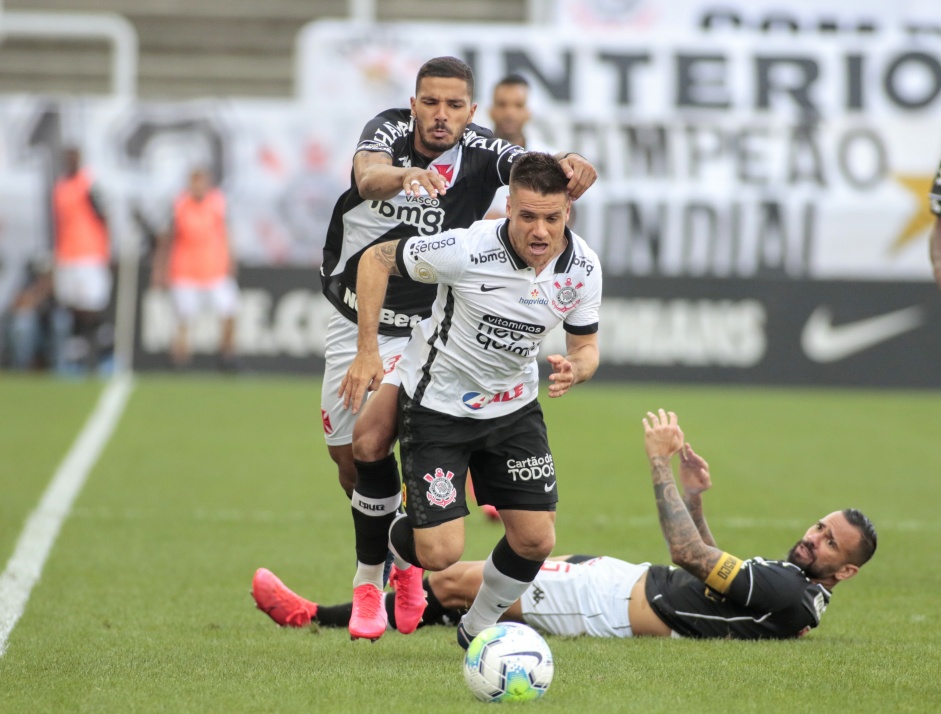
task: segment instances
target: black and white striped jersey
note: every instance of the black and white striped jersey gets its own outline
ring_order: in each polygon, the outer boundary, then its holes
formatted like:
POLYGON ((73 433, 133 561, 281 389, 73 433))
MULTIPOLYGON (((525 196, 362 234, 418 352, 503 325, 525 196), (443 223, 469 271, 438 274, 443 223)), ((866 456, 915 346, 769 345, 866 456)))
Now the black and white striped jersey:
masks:
POLYGON ((767 561, 757 557, 743 561, 725 594, 719 593, 683 569, 665 566, 651 566, 646 580, 646 595, 653 609, 664 622, 680 635, 693 638, 766 639, 782 639, 799 637, 818 625, 832 594, 821 585, 811 582, 800 567, 785 561, 767 561))
POLYGON ((567 245, 561 254, 538 274, 521 259, 510 243, 507 219, 477 221, 468 229, 455 229, 430 238, 414 237, 400 242, 396 253, 399 273, 417 282, 439 285, 431 316, 417 325, 397 367, 405 392, 420 405, 452 416, 488 419, 512 413, 537 398, 539 378, 537 359, 543 339, 561 322, 568 333, 584 335, 597 332, 602 286, 601 267, 597 256, 580 237, 566 229, 567 245))
POLYGON ((929 197, 930 210, 937 216, 941 217, 941 166, 939 166, 934 178, 929 197))
MULTIPOLYGON (((512 160, 525 149, 493 137, 491 130, 473 124, 467 125, 461 142, 431 161, 414 150, 414 129, 408 108, 387 110, 372 119, 364 128, 356 150, 388 153, 396 167, 417 167, 436 170, 449 181, 446 193, 436 198, 425 195, 407 197, 403 191, 388 200, 366 200, 361 197, 351 173, 351 187, 337 200, 328 229, 321 272, 323 293, 348 320, 357 321, 355 285, 358 264, 363 252, 373 244, 417 235, 432 236, 453 228, 465 228, 484 216, 493 199, 496 189, 508 183, 512 160)), ((413 325, 428 315, 435 295, 435 287, 391 276, 380 322, 380 334, 408 335, 413 325)))

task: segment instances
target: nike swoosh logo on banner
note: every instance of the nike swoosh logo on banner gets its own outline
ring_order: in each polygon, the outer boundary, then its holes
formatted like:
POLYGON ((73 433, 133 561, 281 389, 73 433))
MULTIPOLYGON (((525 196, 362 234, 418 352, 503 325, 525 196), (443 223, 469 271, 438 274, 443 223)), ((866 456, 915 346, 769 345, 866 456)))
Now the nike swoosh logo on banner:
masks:
POLYGON ((481 285, 480 289, 483 292, 489 292, 505 288, 507 286, 493 286, 481 285))
POLYGON ((911 307, 839 325, 833 326, 831 308, 824 306, 818 307, 809 317, 803 329, 801 337, 801 345, 808 358, 819 363, 836 362, 868 349, 921 326, 926 319, 924 307, 916 305, 911 307))
POLYGON ((554 481, 550 484, 544 484, 544 489, 547 493, 551 491, 554 487, 556 482, 554 481))

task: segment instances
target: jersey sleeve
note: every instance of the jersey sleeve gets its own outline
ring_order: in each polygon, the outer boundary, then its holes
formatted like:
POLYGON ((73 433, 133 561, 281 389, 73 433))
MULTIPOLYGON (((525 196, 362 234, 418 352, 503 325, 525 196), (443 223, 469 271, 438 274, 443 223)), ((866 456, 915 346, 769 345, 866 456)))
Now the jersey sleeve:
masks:
POLYGON ((940 165, 935 175, 929 195, 929 203, 931 212, 940 218, 941 218, 941 167, 940 165))
POLYGON ((386 153, 390 156, 394 156, 398 145, 407 141, 407 123, 403 123, 402 117, 398 116, 400 112, 391 110, 377 115, 366 124, 361 133, 355 153, 363 151, 386 153))
POLYGON ((728 577, 726 591, 714 586, 708 577, 706 584, 740 605, 753 609, 768 611, 777 611, 791 608, 800 603, 804 603, 815 615, 815 619, 819 621, 819 612, 814 612, 813 597, 808 596, 809 590, 809 582, 800 570, 778 562, 767 562, 757 558, 739 562, 735 557, 725 554, 715 568, 732 568, 735 572, 728 577))
POLYGON ((467 231, 461 228, 431 236, 418 236, 400 240, 396 250, 396 261, 399 272, 402 276, 418 282, 430 284, 440 283, 453 285, 462 275, 469 262, 469 255, 459 235, 467 231))
POLYGON ((596 257, 590 272, 586 275, 584 285, 579 289, 584 291, 577 306, 565 317, 563 325, 566 332, 577 335, 593 334, 599 330, 599 315, 602 291, 602 273, 600 263, 596 257))

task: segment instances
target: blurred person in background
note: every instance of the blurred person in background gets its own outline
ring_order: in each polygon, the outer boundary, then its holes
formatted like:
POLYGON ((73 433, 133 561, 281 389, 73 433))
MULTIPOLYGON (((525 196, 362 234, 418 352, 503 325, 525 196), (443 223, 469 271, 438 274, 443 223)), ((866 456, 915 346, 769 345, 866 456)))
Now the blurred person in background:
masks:
POLYGON ((939 166, 929 196, 929 203, 931 211, 935 214, 936 218, 930 239, 929 252, 932 265, 933 275, 936 283, 941 289, 941 166, 939 166))
POLYGON ((237 367, 235 351, 235 322, 238 305, 237 264, 233 258, 226 222, 226 201, 222 191, 214 187, 208 170, 200 167, 191 171, 188 186, 175 200, 170 229, 158 237, 151 280, 153 287, 169 289, 177 318, 177 325, 170 352, 171 361, 176 368, 186 367, 191 361, 190 330, 194 321, 204 306, 208 306, 221 321, 221 335, 219 353, 219 367, 225 370, 233 370, 237 367))
POLYGON ((68 310, 57 306, 53 297, 53 261, 50 255, 40 255, 31 260, 24 271, 24 281, 13 300, 6 324, 9 363, 12 368, 19 370, 49 369, 58 368, 63 345, 70 336, 72 320, 68 310))
POLYGON ((65 368, 69 362, 84 360, 89 372, 98 368, 104 312, 111 300, 112 278, 110 267, 110 248, 106 215, 101 194, 88 169, 83 168, 81 153, 77 148, 69 147, 62 154, 63 173, 53 188, 54 252, 55 259, 53 286, 55 299, 66 311, 71 324, 65 327, 79 339, 68 341, 59 356, 60 368, 65 368))
MULTIPOLYGON (((531 151, 537 151, 555 154, 555 149, 549 147, 536 139, 527 136, 524 131, 532 116, 528 106, 529 82, 520 74, 509 74, 494 85, 490 114, 493 125, 493 135, 531 151)), ((489 219, 506 217, 506 204, 509 193, 509 186, 503 186, 496 191, 493 202, 485 217, 489 219)))

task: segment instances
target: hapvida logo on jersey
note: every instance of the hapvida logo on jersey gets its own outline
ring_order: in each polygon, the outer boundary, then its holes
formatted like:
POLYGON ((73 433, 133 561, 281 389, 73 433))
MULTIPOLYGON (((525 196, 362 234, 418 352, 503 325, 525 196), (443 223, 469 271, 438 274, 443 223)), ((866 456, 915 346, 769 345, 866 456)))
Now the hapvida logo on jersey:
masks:
POLYGON ((444 220, 444 211, 440 206, 438 199, 432 199, 428 197, 408 197, 405 204, 382 201, 371 201, 368 208, 384 218, 415 227, 420 235, 429 236, 440 233, 444 220))
POLYGON ((549 305, 549 299, 542 297, 538 288, 535 288, 530 291, 529 297, 519 297, 519 303, 525 305, 549 305))
POLYGON ((449 505, 455 501, 457 493, 452 481, 454 476, 453 472, 449 471, 445 473, 442 468, 436 468, 434 476, 426 473, 423 478, 429 484, 426 494, 427 499, 430 505, 434 505, 443 508, 449 505))
POLYGON ((481 409, 488 404, 498 402, 506 402, 514 400, 522 396, 524 392, 524 385, 521 383, 511 389, 503 392, 499 392, 491 396, 484 395, 478 392, 467 392, 462 397, 462 402, 464 406, 473 411, 481 409))
POLYGON ((583 283, 579 282, 573 285, 573 280, 567 277, 563 285, 556 281, 553 284, 557 291, 556 295, 552 302, 552 306, 557 310, 563 312, 567 312, 575 308, 581 301, 578 292, 583 286, 583 283))
POLYGON ((517 460, 511 459, 506 462, 508 474, 512 477, 513 481, 528 481, 546 479, 555 477, 553 456, 548 452, 543 456, 531 456, 524 460, 517 460))

